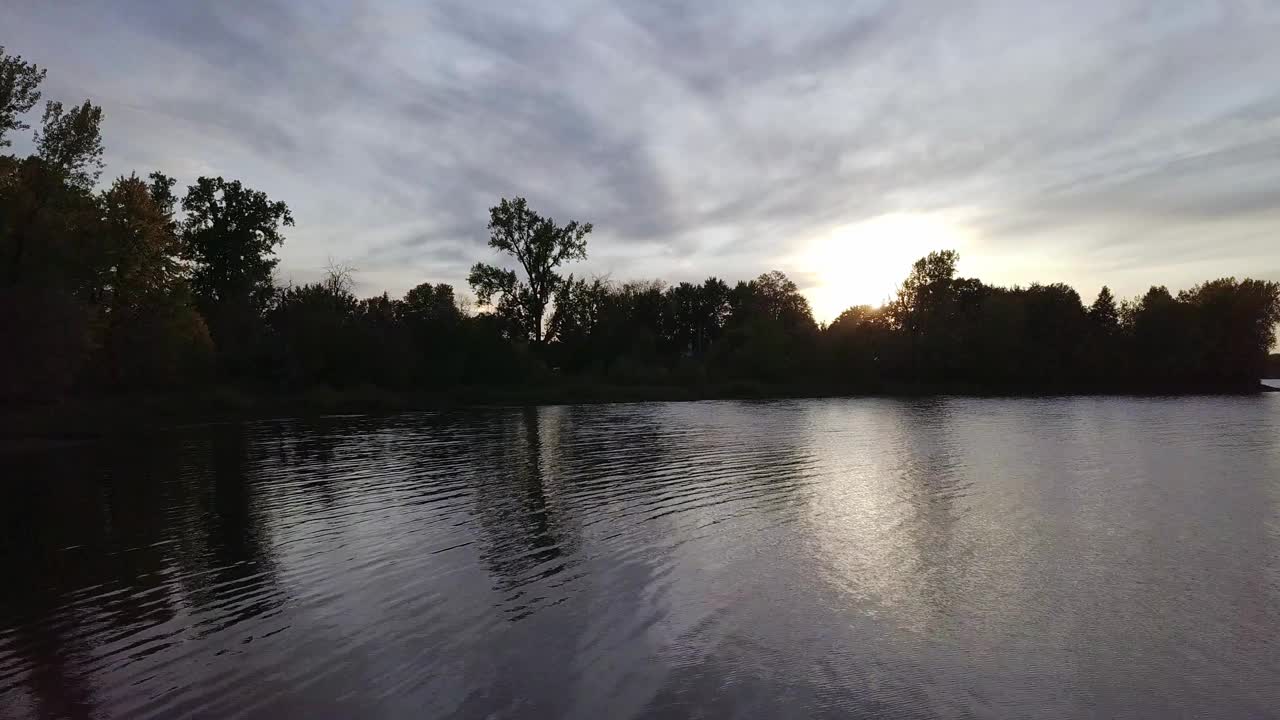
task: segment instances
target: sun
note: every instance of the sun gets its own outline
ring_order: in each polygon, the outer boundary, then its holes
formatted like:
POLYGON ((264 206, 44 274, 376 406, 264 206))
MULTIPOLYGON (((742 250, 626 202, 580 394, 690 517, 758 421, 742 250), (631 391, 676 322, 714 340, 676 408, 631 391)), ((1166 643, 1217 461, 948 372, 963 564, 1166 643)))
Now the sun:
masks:
POLYGON ((811 241, 798 259, 801 267, 817 279, 819 284, 806 290, 817 320, 829 322, 849 307, 856 305, 881 306, 893 297, 899 284, 907 275, 913 262, 931 251, 946 249, 964 250, 970 235, 961 224, 941 214, 893 213, 837 227, 811 241))

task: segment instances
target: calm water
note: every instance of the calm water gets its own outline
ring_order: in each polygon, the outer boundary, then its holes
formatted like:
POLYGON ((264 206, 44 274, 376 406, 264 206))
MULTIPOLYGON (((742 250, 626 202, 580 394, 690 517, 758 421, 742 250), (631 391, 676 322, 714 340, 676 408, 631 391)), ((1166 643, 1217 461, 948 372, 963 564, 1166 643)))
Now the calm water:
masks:
POLYGON ((0 715, 7 717, 764 717, 1263 717, 1280 715, 1280 395, 1241 398, 984 400, 835 400, 568 407, 199 426, 123 442, 1 458, 0 715))

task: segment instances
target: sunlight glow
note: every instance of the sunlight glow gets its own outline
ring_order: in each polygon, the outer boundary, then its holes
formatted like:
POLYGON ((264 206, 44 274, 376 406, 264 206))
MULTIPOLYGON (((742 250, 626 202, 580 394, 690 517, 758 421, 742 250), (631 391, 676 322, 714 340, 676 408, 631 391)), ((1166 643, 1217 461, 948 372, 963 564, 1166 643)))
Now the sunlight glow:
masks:
POLYGON ((804 291, 812 304, 816 320, 830 322, 846 308, 856 305, 881 306, 893 297, 900 282, 907 276, 914 261, 934 250, 955 249, 962 253, 970 243, 970 233, 953 217, 941 214, 896 213, 878 216, 865 221, 839 226, 810 242, 797 260, 801 269, 817 278, 818 284, 804 291))

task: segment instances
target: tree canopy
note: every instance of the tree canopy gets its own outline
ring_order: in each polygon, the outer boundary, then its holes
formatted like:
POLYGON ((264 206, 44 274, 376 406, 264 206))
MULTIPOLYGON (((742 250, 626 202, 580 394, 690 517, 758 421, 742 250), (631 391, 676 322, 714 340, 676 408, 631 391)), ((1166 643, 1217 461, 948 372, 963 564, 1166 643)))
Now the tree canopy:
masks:
POLYGON ((530 209, 525 198, 518 197, 513 200, 502 199, 498 205, 490 209, 488 246, 514 258, 525 276, 521 280, 514 271, 479 262, 472 268, 468 280, 480 303, 494 305, 496 312, 508 320, 519 336, 541 345, 544 339, 544 317, 553 297, 565 281, 556 271, 563 263, 586 258, 586 237, 592 230, 592 224, 572 221, 562 226, 530 209))

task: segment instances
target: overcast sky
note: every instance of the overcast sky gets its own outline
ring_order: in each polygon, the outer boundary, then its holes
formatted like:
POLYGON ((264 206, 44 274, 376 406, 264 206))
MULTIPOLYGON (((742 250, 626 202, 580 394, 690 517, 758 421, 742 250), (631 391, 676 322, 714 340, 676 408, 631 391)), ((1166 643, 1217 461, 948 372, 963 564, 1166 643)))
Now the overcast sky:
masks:
POLYGON ((141 0, 5 0, 0 44, 49 69, 45 98, 74 101, 89 97, 104 107, 107 175, 163 169, 186 184, 202 173, 234 177, 289 203, 298 222, 281 253, 283 279, 313 280, 329 258, 356 266, 362 293, 399 292, 426 280, 464 285, 468 266, 491 255, 485 246, 487 209, 503 196, 525 195, 544 214, 594 222, 589 261, 574 271, 627 279, 744 279, 776 267, 795 278, 825 321, 847 303, 882 300, 918 254, 945 246, 962 251, 961 272, 998 284, 1068 281, 1090 302, 1103 282, 1127 297, 1154 283, 1177 288, 1222 275, 1280 278, 1280 3, 1269 0, 1214 2, 1091 0, 1068 2, 796 2, 634 0, 518 2, 255 0, 251 2, 145 2, 141 0))

